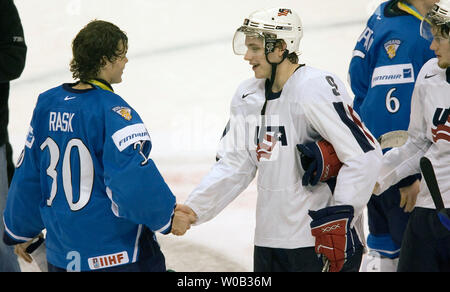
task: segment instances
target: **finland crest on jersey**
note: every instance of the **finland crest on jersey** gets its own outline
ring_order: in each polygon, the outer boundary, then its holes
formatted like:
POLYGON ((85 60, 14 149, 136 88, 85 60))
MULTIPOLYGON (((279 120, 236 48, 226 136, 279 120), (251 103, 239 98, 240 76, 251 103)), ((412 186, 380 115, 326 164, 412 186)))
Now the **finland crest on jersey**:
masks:
POLYGON ((396 56, 397 52, 398 49, 401 44, 401 41, 397 39, 392 39, 394 40, 390 40, 383 45, 389 58, 392 59, 396 56))
POLYGON ((25 146, 9 190, 4 216, 6 236, 15 243, 27 241, 46 229, 47 260, 53 265, 60 268, 68 267, 72 259, 68 256, 75 250, 78 254, 78 269, 84 271, 136 262, 145 251, 141 249, 140 238, 143 232, 169 232, 175 203, 175 198, 150 157, 151 145, 150 135, 138 114, 119 96, 111 92, 97 88, 84 91, 73 91, 68 83, 40 94, 25 142, 25 146))
POLYGON ((379 6, 376 13, 371 16, 366 27, 355 45, 349 68, 349 80, 354 96, 353 107, 376 138, 388 132, 398 130, 406 130, 409 124, 412 92, 420 69, 429 59, 434 57, 434 53, 430 48, 430 42, 419 35, 421 20, 411 5, 402 3, 406 1, 386 1, 379 6))
POLYGON ((128 121, 132 119, 131 110, 130 108, 122 106, 117 106, 112 109, 112 110, 121 116, 126 120, 128 121))

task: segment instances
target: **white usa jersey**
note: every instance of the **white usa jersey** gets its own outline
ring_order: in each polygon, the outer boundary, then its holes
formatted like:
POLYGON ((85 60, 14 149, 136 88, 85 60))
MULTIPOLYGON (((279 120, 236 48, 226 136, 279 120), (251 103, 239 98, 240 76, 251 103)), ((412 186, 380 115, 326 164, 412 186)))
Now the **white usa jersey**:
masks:
POLYGON ((355 218, 359 217, 369 198, 376 179, 381 157, 381 151, 376 141, 359 120, 357 115, 349 105, 353 102, 346 91, 345 86, 335 75, 306 66, 302 66, 296 71, 285 84, 281 93, 269 96, 265 105, 265 80, 253 78, 241 83, 231 103, 231 118, 225 134, 221 141, 218 154, 220 158, 198 186, 190 195, 186 202, 198 215, 198 224, 212 219, 249 185, 257 173, 258 196, 256 214, 255 245, 260 246, 286 249, 314 246, 314 239, 311 234, 308 210, 316 210, 332 205, 353 205, 355 209, 355 218), (344 164, 338 175, 334 196, 326 183, 319 183, 315 186, 302 186, 301 179, 304 173, 296 145, 316 141, 323 138, 333 144, 339 158, 344 164), (263 106, 266 112, 262 116, 263 106))
MULTIPOLYGON (((393 149, 386 153, 383 159, 383 164, 379 179, 380 191, 386 189, 408 175, 420 172, 420 158, 425 155, 432 163, 445 207, 450 209, 450 82, 450 69, 445 70, 438 67, 436 58, 428 61, 421 69, 414 89, 411 108, 411 122, 408 130, 409 138, 406 144, 399 148, 393 149)), ((416 207, 436 208, 432 200, 430 193, 424 180, 422 180, 418 197, 416 203, 416 207)))

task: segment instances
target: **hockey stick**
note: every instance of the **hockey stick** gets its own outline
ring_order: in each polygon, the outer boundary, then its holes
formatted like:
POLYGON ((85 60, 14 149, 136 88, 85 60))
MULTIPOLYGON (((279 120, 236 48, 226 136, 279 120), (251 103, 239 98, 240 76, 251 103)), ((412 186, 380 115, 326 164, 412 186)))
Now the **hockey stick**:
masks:
POLYGON ((422 174, 425 180, 431 195, 433 201, 435 205, 440 219, 444 226, 450 229, 450 219, 446 211, 442 198, 437 181, 433 167, 431 161, 425 157, 420 158, 420 167, 422 171, 422 174))
POLYGON ((330 266, 330 260, 329 262, 328 258, 325 257, 323 261, 324 265, 321 272, 329 272, 330 266))
POLYGON ((41 234, 33 239, 32 244, 27 247, 26 249, 26 253, 30 254, 30 255, 36 264, 39 268, 41 272, 47 272, 48 270, 48 266, 46 257, 46 253, 45 240, 43 235, 41 232, 41 234))
POLYGON ((383 149, 390 148, 399 147, 406 143, 406 142, 408 138, 408 131, 398 130, 394 131, 388 132, 382 135, 377 139, 380 144, 382 150, 383 149))

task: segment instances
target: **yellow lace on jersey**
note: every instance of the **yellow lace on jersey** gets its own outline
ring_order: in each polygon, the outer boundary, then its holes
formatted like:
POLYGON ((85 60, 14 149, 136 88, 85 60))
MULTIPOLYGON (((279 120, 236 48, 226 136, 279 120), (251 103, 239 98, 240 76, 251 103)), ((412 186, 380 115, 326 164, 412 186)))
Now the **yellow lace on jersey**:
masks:
POLYGON ((97 80, 89 80, 88 82, 91 84, 95 85, 99 87, 104 90, 108 90, 109 91, 114 92, 112 88, 105 84, 97 80))
POLYGON ((417 11, 406 4, 401 2, 398 2, 398 8, 405 12, 410 14, 414 16, 420 20, 421 21, 422 21, 424 17, 418 12, 417 11))

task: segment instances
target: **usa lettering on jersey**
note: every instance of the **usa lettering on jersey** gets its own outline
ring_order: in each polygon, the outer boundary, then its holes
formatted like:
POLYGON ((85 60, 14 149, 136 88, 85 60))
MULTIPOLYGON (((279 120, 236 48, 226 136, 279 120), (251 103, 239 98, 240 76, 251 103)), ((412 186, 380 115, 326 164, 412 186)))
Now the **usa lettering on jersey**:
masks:
POLYGON ((257 146, 256 150, 257 156, 257 161, 270 160, 276 160, 278 155, 279 147, 276 147, 278 142, 282 142, 280 146, 287 146, 287 141, 285 127, 281 126, 276 127, 270 126, 265 127, 264 134, 260 142, 260 127, 257 125, 255 133, 255 143, 257 146))
POLYGON ((447 141, 450 142, 450 108, 446 109, 441 108, 437 108, 434 115, 433 120, 433 125, 436 127, 431 129, 433 138, 433 140, 435 143, 439 140, 442 139, 447 141))

